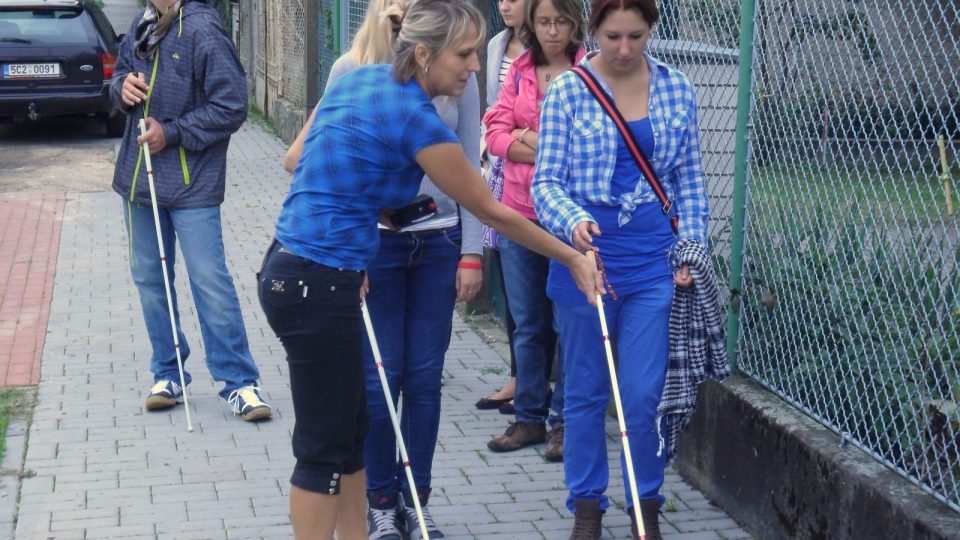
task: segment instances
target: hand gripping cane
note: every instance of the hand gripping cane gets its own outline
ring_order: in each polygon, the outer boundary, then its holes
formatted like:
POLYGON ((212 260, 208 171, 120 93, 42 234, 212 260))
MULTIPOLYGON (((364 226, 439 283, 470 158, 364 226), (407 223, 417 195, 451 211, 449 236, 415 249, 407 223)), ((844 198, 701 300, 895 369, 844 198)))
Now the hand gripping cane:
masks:
POLYGON ((369 312, 365 300, 360 304, 367 333, 378 371, 383 391, 397 440, 403 465, 417 515, 420 529, 424 540, 430 539, 425 523, 416 487, 402 435, 396 411, 390 391, 379 348, 375 336, 369 312))
MULTIPOLYGON (((646 540, 646 533, 640 513, 640 506, 632 457, 622 406, 616 369, 614 362, 612 349, 603 306, 602 295, 597 293, 596 302, 606 355, 607 362, 615 404, 626 464, 629 484, 631 491, 635 519, 640 540, 646 540)), ((593 255, 604 282, 613 299, 616 300, 616 296, 606 277, 602 262, 596 252, 590 251, 593 255)))
MULTIPOLYGON (((167 269, 165 254, 155 190, 155 186, 148 142, 142 143, 142 150, 145 162, 151 201, 154 220, 159 250, 168 309, 177 361, 180 380, 186 413, 187 431, 192 433, 193 429, 191 420, 182 360, 173 307, 172 298, 167 269)), ((139 125, 141 136, 146 134, 145 119, 139 119, 139 125)))

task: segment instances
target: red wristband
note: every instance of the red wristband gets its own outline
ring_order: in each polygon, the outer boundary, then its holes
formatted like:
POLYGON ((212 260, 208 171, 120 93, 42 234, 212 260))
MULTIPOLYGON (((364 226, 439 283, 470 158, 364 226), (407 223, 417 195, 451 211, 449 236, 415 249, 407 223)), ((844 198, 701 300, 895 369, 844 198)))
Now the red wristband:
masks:
POLYGON ((482 269, 482 263, 478 262, 465 261, 461 261, 457 264, 458 268, 473 269, 482 269))

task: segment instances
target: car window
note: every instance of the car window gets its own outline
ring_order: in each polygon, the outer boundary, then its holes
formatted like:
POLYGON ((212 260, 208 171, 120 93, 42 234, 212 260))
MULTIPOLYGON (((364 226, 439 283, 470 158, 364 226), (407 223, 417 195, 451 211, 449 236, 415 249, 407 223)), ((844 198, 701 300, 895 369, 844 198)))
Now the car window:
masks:
POLYGON ((100 10, 92 9, 88 11, 104 38, 113 43, 116 33, 112 25, 106 17, 100 10))
POLYGON ((36 10, 0 10, 0 44, 4 41, 13 41, 45 45, 72 44, 86 44, 96 40, 93 25, 81 11, 66 9, 62 10, 52 9, 40 9, 36 10))

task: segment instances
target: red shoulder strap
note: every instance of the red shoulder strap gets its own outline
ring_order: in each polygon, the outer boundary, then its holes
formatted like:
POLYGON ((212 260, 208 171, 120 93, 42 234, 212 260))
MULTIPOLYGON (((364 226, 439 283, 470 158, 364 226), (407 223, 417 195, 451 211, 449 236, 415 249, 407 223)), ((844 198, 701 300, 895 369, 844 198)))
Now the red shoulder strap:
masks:
MULTIPOLYGON (((644 176, 660 201, 665 214, 669 214, 672 204, 665 192, 655 172, 620 112, 614 105, 612 99, 602 87, 592 73, 580 65, 570 69, 581 78, 588 89, 612 120, 625 141, 630 152, 644 176)), ((678 217, 674 216, 670 219, 675 233, 678 228, 678 217)))

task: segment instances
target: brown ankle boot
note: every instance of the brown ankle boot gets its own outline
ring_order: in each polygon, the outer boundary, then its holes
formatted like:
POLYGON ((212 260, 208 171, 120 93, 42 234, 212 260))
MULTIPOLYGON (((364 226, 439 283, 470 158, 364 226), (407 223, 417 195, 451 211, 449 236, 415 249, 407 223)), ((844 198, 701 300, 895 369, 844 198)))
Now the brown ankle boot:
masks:
POLYGON ((599 500, 574 500, 575 512, 575 520, 573 530, 568 540, 599 540, 602 530, 601 523, 603 512, 599 509, 599 500))
MULTIPOLYGON (((656 499, 650 500, 641 500, 641 515, 645 531, 645 538, 648 540, 662 540, 662 536, 659 529, 659 508, 660 502, 656 499)), ((635 513, 633 507, 628 509, 628 513, 631 519, 631 528, 632 538, 639 539, 639 532, 635 513)))
POLYGON ((547 445, 544 452, 544 456, 547 461, 554 462, 563 462, 564 436, 564 423, 557 423, 550 432, 546 436, 547 445))
POLYGON ((543 423, 536 424, 516 422, 510 424, 504 434, 489 441, 487 445, 489 449, 495 452, 507 452, 517 450, 531 445, 544 443, 546 435, 546 429, 543 423))

